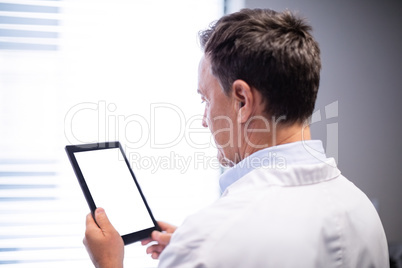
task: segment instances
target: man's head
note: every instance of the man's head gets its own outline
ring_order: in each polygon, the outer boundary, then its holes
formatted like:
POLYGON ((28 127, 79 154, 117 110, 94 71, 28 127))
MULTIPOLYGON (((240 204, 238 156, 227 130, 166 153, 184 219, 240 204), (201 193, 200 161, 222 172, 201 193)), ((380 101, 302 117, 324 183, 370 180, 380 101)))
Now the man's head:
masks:
POLYGON ((233 165, 248 155, 260 149, 281 143, 296 141, 296 134, 302 131, 301 126, 312 114, 318 90, 321 65, 319 48, 310 33, 311 27, 288 11, 280 13, 270 10, 253 10, 246 9, 223 17, 208 29, 200 33, 200 43, 205 52, 200 64, 199 75, 199 92, 206 103, 203 125, 209 127, 217 144, 221 163, 233 165), (274 133, 278 126, 282 126, 281 141, 277 141, 278 133, 274 133))
POLYGON ((239 79, 258 90, 263 96, 265 104, 265 112, 271 117, 278 118, 285 115, 284 123, 302 122, 310 117, 313 111, 319 85, 321 64, 319 47, 310 33, 311 27, 302 20, 288 11, 280 13, 270 10, 254 9, 256 10, 245 9, 223 17, 208 29, 200 33, 200 41, 206 57, 211 61, 212 72, 218 79, 226 95, 231 95, 233 82, 239 79))

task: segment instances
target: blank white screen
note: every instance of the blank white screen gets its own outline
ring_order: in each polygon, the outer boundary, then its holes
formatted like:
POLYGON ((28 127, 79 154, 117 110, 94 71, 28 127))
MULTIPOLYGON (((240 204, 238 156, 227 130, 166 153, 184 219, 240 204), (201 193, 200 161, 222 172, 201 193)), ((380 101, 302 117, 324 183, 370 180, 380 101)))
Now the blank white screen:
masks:
POLYGON ((106 149, 74 153, 80 168, 96 206, 104 208, 109 219, 117 231, 122 235, 150 228, 154 226, 153 222, 142 199, 137 187, 119 148, 113 148, 111 149, 106 149))

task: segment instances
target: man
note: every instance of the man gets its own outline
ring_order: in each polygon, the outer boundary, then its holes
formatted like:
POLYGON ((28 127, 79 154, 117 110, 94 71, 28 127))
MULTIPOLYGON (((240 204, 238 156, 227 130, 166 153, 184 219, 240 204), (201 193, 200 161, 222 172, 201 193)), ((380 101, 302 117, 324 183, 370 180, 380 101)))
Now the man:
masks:
MULTIPOLYGON (((209 29, 199 34, 204 53, 199 66, 199 85, 198 92, 205 103, 203 126, 209 128, 217 144, 220 163, 232 167, 222 175, 219 182, 223 193, 220 199, 212 205, 190 217, 179 228, 160 222, 163 232, 153 232, 152 237, 142 242, 144 246, 153 240, 157 242, 147 248, 147 253, 160 260, 161 267, 388 267, 388 251, 383 227, 376 211, 365 194, 339 173, 333 158, 326 158, 321 142, 310 140, 310 131, 307 122, 313 111, 318 89, 321 65, 319 46, 310 34, 311 28, 306 23, 289 12, 278 13, 271 10, 243 10, 222 18, 209 29)), ((89 214, 87 218, 87 229, 84 243, 96 267, 123 267, 123 241, 108 220, 103 209, 98 209, 95 214, 99 228, 89 214)))

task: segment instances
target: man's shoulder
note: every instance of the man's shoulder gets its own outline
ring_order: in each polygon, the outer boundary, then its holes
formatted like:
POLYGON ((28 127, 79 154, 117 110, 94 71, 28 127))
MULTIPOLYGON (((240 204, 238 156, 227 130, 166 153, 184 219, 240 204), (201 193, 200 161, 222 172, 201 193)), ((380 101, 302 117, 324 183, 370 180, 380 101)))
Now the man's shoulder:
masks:
POLYGON ((222 197, 210 206, 187 218, 183 224, 176 232, 172 238, 169 251, 171 256, 179 256, 188 260, 187 265, 194 262, 220 267, 248 267, 255 266, 274 267, 267 264, 284 261, 290 253, 296 262, 289 265, 297 265, 301 263, 313 268, 318 263, 330 263, 330 259, 340 254, 348 258, 353 258, 350 252, 360 251, 364 255, 384 251, 386 240, 379 217, 367 196, 343 176, 339 176, 331 180, 299 187, 285 186, 260 187, 256 185, 247 191, 232 192, 222 197), (248 256, 247 260, 238 257, 239 252, 248 256))

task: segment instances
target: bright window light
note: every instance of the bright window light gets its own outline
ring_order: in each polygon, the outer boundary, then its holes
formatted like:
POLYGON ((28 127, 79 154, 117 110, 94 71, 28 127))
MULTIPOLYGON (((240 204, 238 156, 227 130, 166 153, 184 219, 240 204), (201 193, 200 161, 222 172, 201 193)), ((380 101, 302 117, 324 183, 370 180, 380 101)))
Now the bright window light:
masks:
MULTIPOLYGON (((156 219, 179 225, 186 217, 214 201, 219 196, 218 179, 220 168, 216 158, 216 151, 209 131, 201 126, 203 106, 197 92, 197 67, 202 53, 197 41, 197 33, 223 14, 223 0, 123 1, 96 1, 84 0, 50 1, 14 0, 0 2, 0 134, 0 266, 5 267, 90 267, 90 260, 82 244, 85 227, 85 217, 89 209, 64 151, 65 145, 119 140, 123 145, 127 156, 156 219)), ((155 267, 158 263, 145 254, 145 248, 137 243, 125 247, 125 267, 155 267)))

